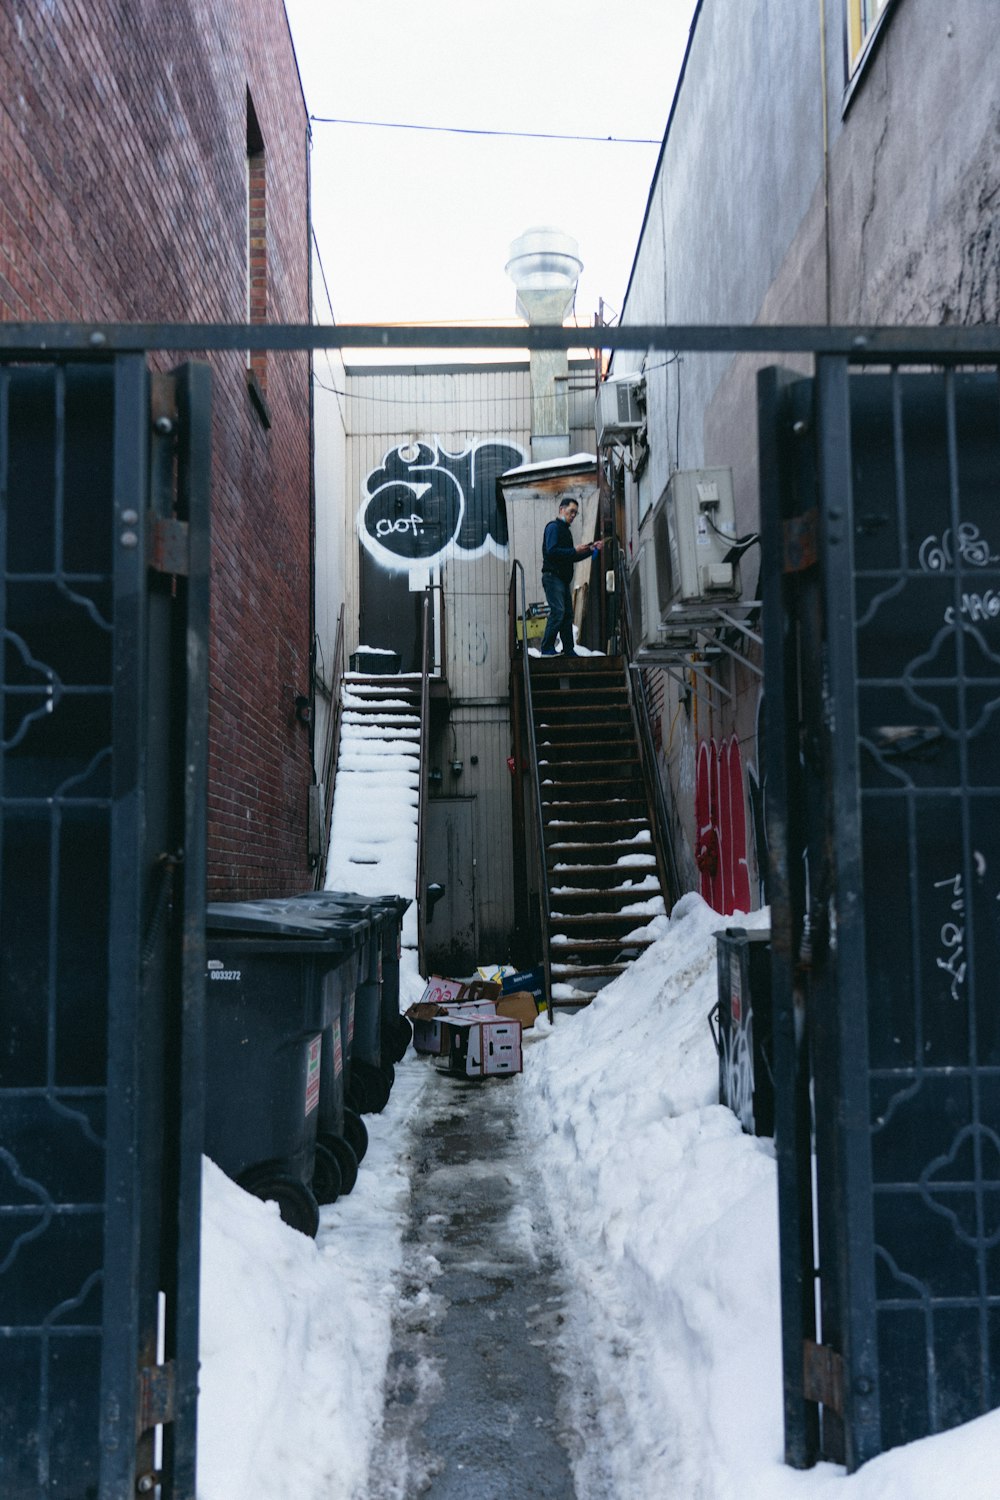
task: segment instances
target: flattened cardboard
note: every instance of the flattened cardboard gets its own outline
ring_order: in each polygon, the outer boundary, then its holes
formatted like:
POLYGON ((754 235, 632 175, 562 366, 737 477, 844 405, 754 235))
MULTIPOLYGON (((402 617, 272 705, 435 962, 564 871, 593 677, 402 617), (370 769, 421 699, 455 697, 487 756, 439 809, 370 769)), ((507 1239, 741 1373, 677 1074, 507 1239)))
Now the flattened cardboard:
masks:
POLYGON ((547 1003, 544 984, 544 968, 538 967, 531 970, 517 972, 505 975, 502 982, 503 995, 520 991, 526 991, 534 996, 537 1010, 545 1010, 547 1003))

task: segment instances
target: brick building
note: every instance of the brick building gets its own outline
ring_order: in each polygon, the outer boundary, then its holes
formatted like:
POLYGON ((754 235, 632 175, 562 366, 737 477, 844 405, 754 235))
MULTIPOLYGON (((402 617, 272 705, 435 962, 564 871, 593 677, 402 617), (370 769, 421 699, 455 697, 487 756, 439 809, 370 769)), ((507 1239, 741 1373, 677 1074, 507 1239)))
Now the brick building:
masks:
MULTIPOLYGON (((0 318, 17 321, 308 322, 310 313, 308 120, 282 0, 189 0, 168 6, 145 0, 124 7, 109 0, 68 0, 54 7, 37 0, 14 0, 0 9, 0 318)), ((209 895, 240 897, 294 890, 308 883, 307 807, 311 768, 309 729, 295 702, 310 693, 312 530, 309 356, 233 353, 213 355, 213 526, 209 789, 209 895)), ((178 360, 153 353, 150 362, 164 368, 178 360)))

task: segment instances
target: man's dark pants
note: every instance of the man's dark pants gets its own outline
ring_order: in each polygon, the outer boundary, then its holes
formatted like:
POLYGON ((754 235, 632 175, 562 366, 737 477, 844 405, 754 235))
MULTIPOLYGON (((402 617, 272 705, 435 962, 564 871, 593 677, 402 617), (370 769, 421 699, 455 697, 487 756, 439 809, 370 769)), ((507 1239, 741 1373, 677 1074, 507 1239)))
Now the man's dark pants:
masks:
POLYGON ((575 654, 571 584, 560 579, 551 573, 542 572, 542 584, 550 610, 540 649, 542 654, 554 654, 557 635, 562 640, 563 654, 575 654))

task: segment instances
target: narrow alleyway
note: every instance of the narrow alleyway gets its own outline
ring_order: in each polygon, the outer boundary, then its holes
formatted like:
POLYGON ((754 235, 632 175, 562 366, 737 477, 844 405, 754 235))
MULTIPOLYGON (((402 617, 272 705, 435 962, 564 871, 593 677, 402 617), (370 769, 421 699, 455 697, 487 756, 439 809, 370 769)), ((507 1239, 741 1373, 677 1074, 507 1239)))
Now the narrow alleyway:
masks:
POLYGON ((436 1074, 428 1079, 423 1116, 414 1124, 411 1217, 388 1376, 384 1428, 372 1465, 369 1500, 470 1500, 500 1500, 536 1496, 552 1500, 576 1500, 568 1453, 574 1449, 577 1424, 569 1414, 576 1407, 554 1365, 564 1294, 549 1244, 538 1171, 518 1125, 517 1079, 475 1083, 436 1074))

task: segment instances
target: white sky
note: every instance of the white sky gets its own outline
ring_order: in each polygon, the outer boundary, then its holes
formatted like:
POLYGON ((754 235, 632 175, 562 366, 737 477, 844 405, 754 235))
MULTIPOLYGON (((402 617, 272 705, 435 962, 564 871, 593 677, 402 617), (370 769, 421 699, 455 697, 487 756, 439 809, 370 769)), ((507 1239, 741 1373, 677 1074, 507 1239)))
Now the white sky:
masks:
POLYGON ((616 314, 620 309, 696 0, 631 0, 625 11, 606 0, 340 0, 285 0, 311 115, 480 129, 652 138, 658 144, 640 145, 492 138, 314 123, 313 128, 313 220, 338 322, 509 321, 514 318, 514 288, 504 273, 510 242, 531 225, 550 224, 577 238, 584 267, 577 294, 577 319, 589 325, 602 297, 616 314))

